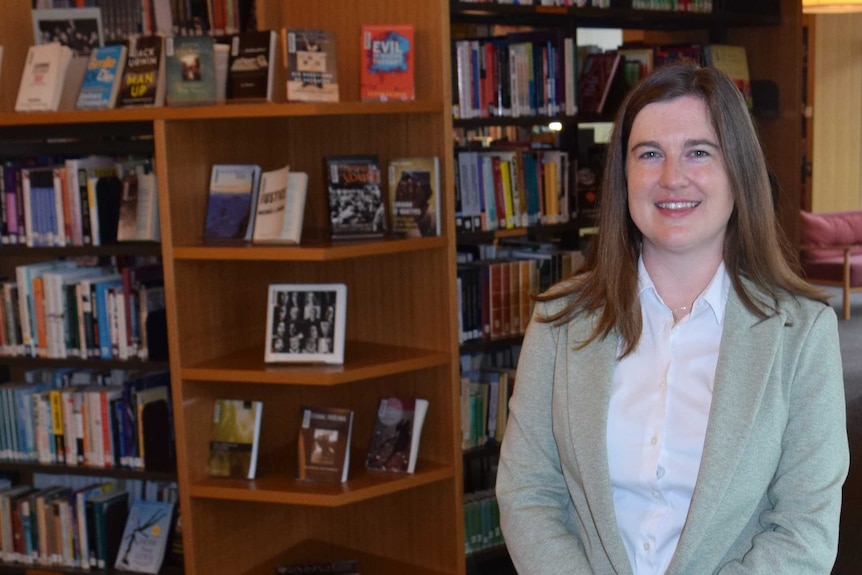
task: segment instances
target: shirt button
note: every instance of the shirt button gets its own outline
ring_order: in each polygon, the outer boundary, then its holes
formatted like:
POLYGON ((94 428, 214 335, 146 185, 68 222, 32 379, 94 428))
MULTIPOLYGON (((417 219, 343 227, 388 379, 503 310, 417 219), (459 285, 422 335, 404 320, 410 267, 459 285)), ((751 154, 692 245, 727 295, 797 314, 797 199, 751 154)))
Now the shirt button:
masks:
POLYGON ((651 438, 650 442, 652 445, 656 445, 658 440, 655 436, 651 438))
POLYGON ((656 470, 656 478, 659 479, 663 478, 665 474, 665 469, 661 466, 659 466, 656 470))
POLYGON ((666 380, 662 380, 660 384, 660 388, 663 390, 667 388, 667 384, 666 380))
POLYGON ((650 546, 649 543, 644 543, 643 545, 643 549, 646 551, 648 551, 650 550, 650 546))

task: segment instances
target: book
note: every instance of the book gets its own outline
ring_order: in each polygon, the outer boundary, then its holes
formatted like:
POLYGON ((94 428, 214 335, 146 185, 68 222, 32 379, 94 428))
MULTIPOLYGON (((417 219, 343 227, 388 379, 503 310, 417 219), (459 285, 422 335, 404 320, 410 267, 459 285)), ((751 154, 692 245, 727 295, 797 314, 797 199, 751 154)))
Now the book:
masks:
POLYGON ((277 36, 274 30, 261 30, 238 33, 231 36, 230 41, 229 63, 227 81, 227 100, 262 100, 271 101, 277 36))
POLYGON ((437 236, 441 234, 440 210, 440 180, 439 161, 438 157, 409 157, 390 160, 388 178, 389 192, 390 226, 393 235, 399 237, 418 237, 437 236))
POLYGON ((308 174, 303 172, 293 172, 286 166, 278 170, 262 174, 258 204, 254 226, 253 243, 277 243, 300 244, 308 184, 308 174), (265 195, 269 195, 271 199, 265 201, 265 195))
POLYGON ((164 560, 170 535, 175 503, 159 501, 136 500, 132 502, 124 529, 118 554, 114 566, 117 570, 151 574, 158 574, 164 560))
POLYGON ((251 240, 254 228, 253 210, 256 209, 261 167, 253 164, 213 164, 211 171, 207 209, 203 236, 204 240, 251 240))
POLYGON ((103 570, 115 564, 128 514, 130 497, 128 492, 121 489, 113 490, 88 498, 85 503, 88 527, 92 524, 92 531, 88 536, 90 546, 95 552, 95 566, 91 561, 91 566, 103 570))
POLYGON ((48 44, 44 44, 31 46, 28 50, 16 100, 15 111, 21 112, 32 111, 58 111, 63 88, 66 72, 72 57, 72 50, 58 42, 48 44))
POLYGON ((323 481, 346 482, 349 474, 349 464, 353 417, 353 411, 345 408, 321 407, 303 407, 301 413, 301 425, 298 438, 298 479, 306 481, 323 481))
POLYGON ((173 106, 213 104, 217 101, 215 70, 215 40, 209 36, 173 36, 165 39, 166 67, 166 98, 169 105, 173 106))
POLYGON ((344 560, 334 560, 318 562, 308 562, 284 564, 277 565, 275 569, 275 575, 359 575, 359 561, 352 559, 346 559, 344 560))
POLYGON ((600 114, 605 112, 611 90, 618 73, 622 56, 616 52, 604 52, 587 54, 583 68, 580 73, 578 87, 579 103, 578 107, 579 113, 587 113, 600 114))
POLYGON ((64 8, 54 3, 54 7, 50 8, 39 6, 34 2, 34 8, 31 12, 34 38, 36 44, 45 44, 55 42, 59 42, 68 47, 77 55, 88 56, 91 50, 105 44, 104 39, 102 11, 97 7, 81 7, 80 1, 77 8, 64 8))
POLYGON ((407 473, 414 473, 417 460, 422 429, 429 404, 428 399, 405 397, 383 397, 380 402, 375 421, 370 445, 366 460, 366 468, 374 470, 407 473))
POLYGON ((282 32, 282 43, 285 51, 284 58, 287 74, 287 100, 305 102, 339 102, 338 73, 336 55, 336 40, 334 34, 328 30, 305 28, 284 28, 282 32))
POLYGON ((254 479, 256 474, 262 411, 262 402, 224 399, 217 399, 214 404, 208 468, 210 476, 254 479))
POLYGON ((165 101, 165 67, 164 38, 158 35, 130 37, 125 67, 122 78, 120 93, 118 97, 118 105, 122 107, 145 106, 163 106, 165 101))
POLYGON ((704 58, 707 65, 721 70, 736 84, 743 96, 749 109, 753 109, 753 102, 746 48, 740 45, 709 44, 704 47, 704 58))
POLYGON ((363 25, 361 33, 361 55, 360 96, 363 101, 413 100, 415 96, 414 75, 414 28, 412 24, 400 25, 363 25))
POLYGON ((381 188, 380 167, 378 157, 374 155, 332 155, 324 157, 326 183, 329 202, 332 239, 341 239, 383 237, 386 232, 385 206, 381 188))
POLYGON ((109 109, 115 107, 116 102, 126 61, 127 48, 124 44, 95 47, 90 53, 85 74, 82 81, 76 105, 77 109, 109 109))

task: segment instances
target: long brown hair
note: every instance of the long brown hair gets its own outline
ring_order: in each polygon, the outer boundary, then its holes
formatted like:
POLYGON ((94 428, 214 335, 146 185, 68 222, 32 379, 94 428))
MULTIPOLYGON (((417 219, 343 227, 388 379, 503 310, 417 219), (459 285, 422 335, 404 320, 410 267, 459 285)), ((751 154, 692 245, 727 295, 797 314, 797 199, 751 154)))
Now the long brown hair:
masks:
POLYGON ((622 357, 636 349, 643 328, 638 293, 637 265, 642 237, 629 214, 625 171, 628 142, 635 118, 649 104, 669 101, 685 96, 695 96, 705 103, 722 152, 732 190, 734 205, 725 236, 723 258, 734 289, 747 308, 757 316, 765 318, 777 310, 779 300, 785 294, 823 299, 823 294, 799 278, 790 263, 794 257, 776 219, 767 167, 756 131, 740 91, 725 74, 714 68, 702 68, 692 64, 676 64, 660 68, 633 88, 618 111, 606 156, 599 207, 599 233, 593 240, 583 268, 573 277, 538 296, 539 302, 567 298, 567 304, 559 311, 540 320, 562 324, 582 313, 594 315, 593 329, 589 339, 578 343, 581 347, 618 329, 624 343, 622 357), (760 293, 746 287, 743 279, 749 281, 760 293))

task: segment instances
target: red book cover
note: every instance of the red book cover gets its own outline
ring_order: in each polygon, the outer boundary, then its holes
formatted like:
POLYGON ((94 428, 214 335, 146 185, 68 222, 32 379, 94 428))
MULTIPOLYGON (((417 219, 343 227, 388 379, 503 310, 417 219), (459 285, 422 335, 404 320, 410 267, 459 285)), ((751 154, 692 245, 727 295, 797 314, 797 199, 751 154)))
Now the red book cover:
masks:
POLYGON ((366 101, 413 100, 415 96, 414 89, 414 25, 363 25, 362 30, 361 100, 366 101))

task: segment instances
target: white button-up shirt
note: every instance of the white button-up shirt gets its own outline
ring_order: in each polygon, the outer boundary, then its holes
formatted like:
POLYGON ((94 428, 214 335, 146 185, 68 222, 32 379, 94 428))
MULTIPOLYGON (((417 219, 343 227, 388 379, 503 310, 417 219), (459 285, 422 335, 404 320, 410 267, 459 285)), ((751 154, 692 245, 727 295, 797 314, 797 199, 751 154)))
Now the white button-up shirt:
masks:
POLYGON ((607 428, 608 459, 617 524, 636 575, 664 573, 675 551, 688 511, 700 464, 711 401, 730 280, 722 262, 707 287, 695 301, 689 314, 675 324, 672 312, 659 296, 641 259, 639 263, 639 294, 643 320, 643 332, 636 350, 617 364, 613 378, 607 428))

